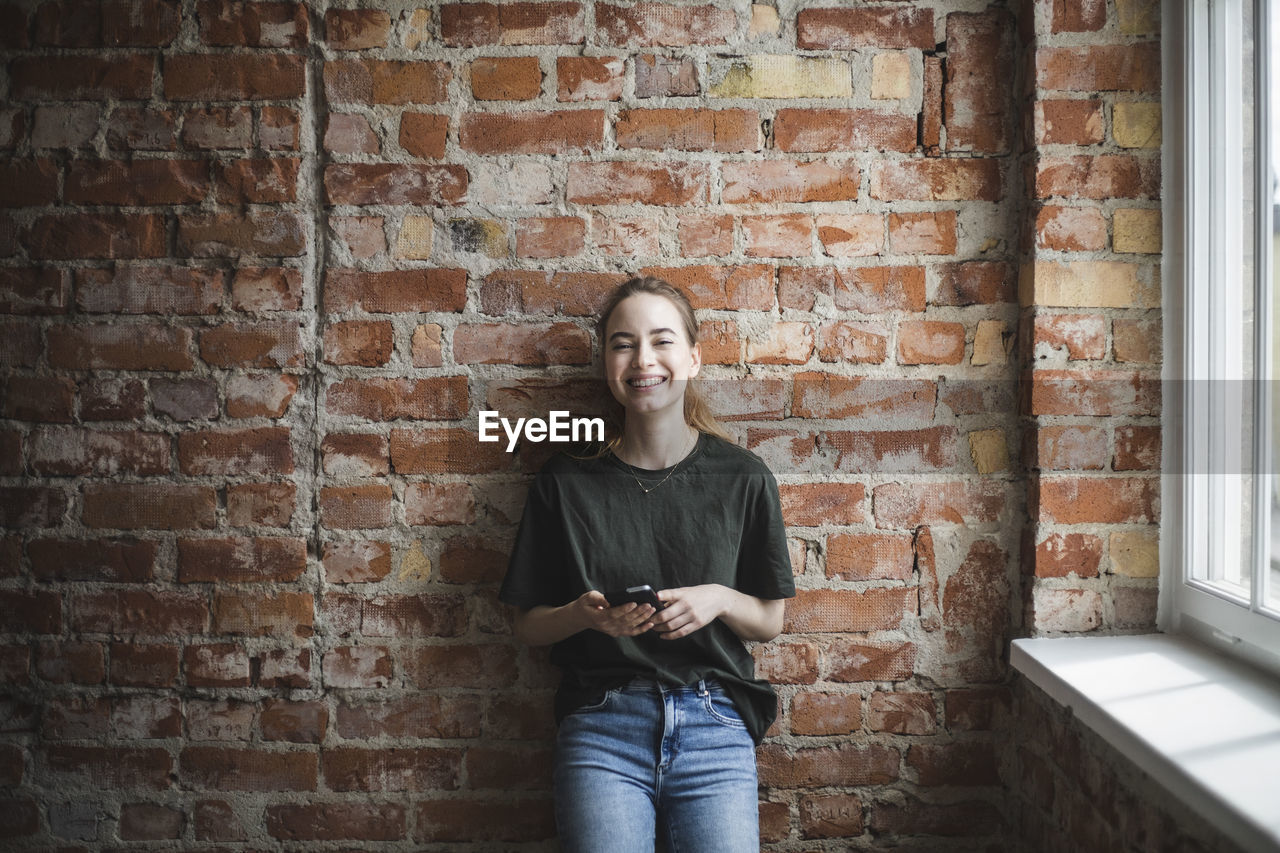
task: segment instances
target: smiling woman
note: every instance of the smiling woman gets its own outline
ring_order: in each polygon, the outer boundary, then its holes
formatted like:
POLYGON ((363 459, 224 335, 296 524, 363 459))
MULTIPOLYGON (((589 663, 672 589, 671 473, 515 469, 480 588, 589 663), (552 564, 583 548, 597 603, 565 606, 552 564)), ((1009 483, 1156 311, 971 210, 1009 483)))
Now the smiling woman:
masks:
POLYGON ((515 634, 530 645, 552 645, 551 659, 565 674, 555 702, 559 725, 554 772, 557 822, 565 851, 653 851, 656 835, 672 850, 738 851, 759 849, 755 748, 776 715, 777 700, 768 682, 755 677, 753 659, 743 641, 769 641, 783 629, 783 600, 794 593, 777 485, 759 457, 728 442, 691 385, 702 364, 695 317, 685 294, 660 279, 640 278, 623 283, 606 303, 598 324, 605 383, 623 411, 622 428, 594 454, 558 455, 545 466, 531 488, 500 599, 516 608, 515 634), (630 601, 611 606, 604 592, 645 585, 657 589, 657 604, 630 601))

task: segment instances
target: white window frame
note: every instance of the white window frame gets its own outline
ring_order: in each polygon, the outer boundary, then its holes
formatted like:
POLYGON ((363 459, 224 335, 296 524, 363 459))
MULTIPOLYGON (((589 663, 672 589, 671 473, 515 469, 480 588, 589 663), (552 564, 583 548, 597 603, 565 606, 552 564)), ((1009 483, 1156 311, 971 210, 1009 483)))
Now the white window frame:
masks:
MULTIPOLYGON (((1176 0, 1164 4, 1163 50, 1164 80, 1164 300, 1165 376, 1163 404, 1164 459, 1159 628, 1190 635, 1214 647, 1280 673, 1280 612, 1265 607, 1270 533, 1271 441, 1255 440, 1252 519, 1246 520, 1239 495, 1248 478, 1239 473, 1247 462, 1239 450, 1241 394, 1254 393, 1252 436, 1271 436, 1270 358, 1255 358, 1253 382, 1240 381, 1249 368, 1242 355, 1240 313, 1242 288, 1253 287, 1255 318, 1272 317, 1270 251, 1259 251, 1253 282, 1242 281, 1243 240, 1229 217, 1240 220, 1240 91, 1224 82, 1240 78, 1239 34, 1237 8, 1253 3, 1258 31, 1254 149, 1270 158, 1267 63, 1280 45, 1269 46, 1268 0, 1176 0), (1213 567, 1249 560, 1252 588, 1246 601, 1195 576, 1213 576, 1213 567), (1253 554, 1232 533, 1248 520, 1255 531, 1253 554)), ((1257 203, 1255 246, 1271 245, 1272 191, 1266 169, 1260 167, 1254 192, 1257 203)), ((1270 353, 1270 322, 1257 322, 1257 352, 1270 353)), ((1280 2, 1271 0, 1271 14, 1280 14, 1280 2)))

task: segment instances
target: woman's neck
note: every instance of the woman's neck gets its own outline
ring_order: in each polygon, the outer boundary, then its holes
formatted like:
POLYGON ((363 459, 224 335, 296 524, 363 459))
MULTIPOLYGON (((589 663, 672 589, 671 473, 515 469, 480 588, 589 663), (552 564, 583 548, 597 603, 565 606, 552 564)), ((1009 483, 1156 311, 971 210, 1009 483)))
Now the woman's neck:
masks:
POLYGON ((696 443, 697 431, 683 420, 683 412, 676 412, 677 417, 660 419, 638 418, 629 413, 625 425, 622 439, 615 451, 616 455, 625 462, 636 467, 654 470, 672 467, 691 452, 696 443))

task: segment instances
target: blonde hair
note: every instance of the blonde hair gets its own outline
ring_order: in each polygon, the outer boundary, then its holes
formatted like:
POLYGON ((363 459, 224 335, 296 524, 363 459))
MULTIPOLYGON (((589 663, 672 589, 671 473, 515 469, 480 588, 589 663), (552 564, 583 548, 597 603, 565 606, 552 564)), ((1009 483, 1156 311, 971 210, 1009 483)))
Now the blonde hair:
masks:
MULTIPOLYGON (((651 276, 631 278, 616 287, 607 298, 596 322, 597 339, 600 349, 604 347, 608 322, 613 312, 625 299, 638 294, 650 294, 664 297, 675 306, 681 318, 690 346, 698 344, 698 325, 694 310, 687 296, 682 290, 663 279, 651 276)), ((684 419, 687 424, 699 431, 732 441, 724 427, 718 422, 697 385, 695 377, 687 381, 684 397, 684 419)), ((607 407, 605 451, 614 450, 621 441, 623 430, 623 407, 609 394, 605 394, 613 404, 607 407)))

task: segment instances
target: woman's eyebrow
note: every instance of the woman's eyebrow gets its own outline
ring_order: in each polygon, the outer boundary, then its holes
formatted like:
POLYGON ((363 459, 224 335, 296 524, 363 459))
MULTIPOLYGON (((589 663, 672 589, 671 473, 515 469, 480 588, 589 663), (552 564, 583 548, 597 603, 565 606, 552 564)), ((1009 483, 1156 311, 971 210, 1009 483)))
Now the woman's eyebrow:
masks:
MULTIPOLYGON (((675 334, 674 330, 664 327, 649 330, 649 335, 668 334, 675 334)), ((610 335, 609 340, 621 337, 632 338, 636 337, 633 333, 622 331, 616 331, 610 335)))

